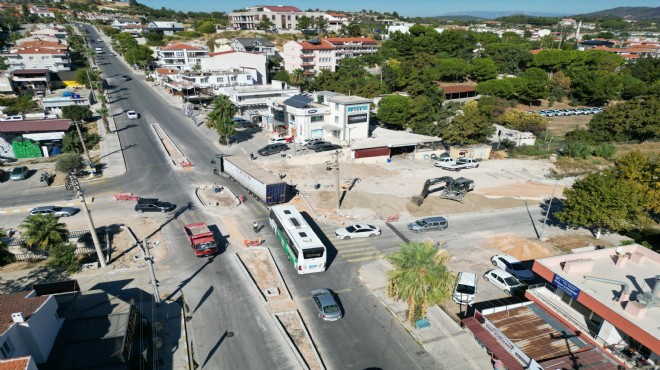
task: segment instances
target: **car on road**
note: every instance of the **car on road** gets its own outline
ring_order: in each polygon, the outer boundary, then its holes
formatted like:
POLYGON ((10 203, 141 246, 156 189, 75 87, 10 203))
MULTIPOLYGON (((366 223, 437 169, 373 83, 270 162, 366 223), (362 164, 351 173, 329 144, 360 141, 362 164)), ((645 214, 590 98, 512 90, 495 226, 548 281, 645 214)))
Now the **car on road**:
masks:
POLYGON ((483 276, 485 281, 491 282, 493 284, 504 291, 505 293, 510 294, 514 291, 522 286, 519 280, 514 276, 505 271, 498 269, 494 269, 486 272, 483 276))
POLYGON ((491 257, 491 261, 493 265, 513 275, 522 280, 532 280, 534 277, 534 273, 526 267, 518 260, 514 257, 510 255, 506 254, 499 254, 491 257))
POLYGON ((130 81, 132 78, 130 76, 126 75, 123 75, 120 77, 121 81, 130 81))
POLYGON ((317 152, 323 152, 327 151, 338 150, 342 149, 342 146, 340 145, 328 143, 326 144, 318 145, 313 148, 314 151, 317 152))
POLYGON ((29 172, 29 171, 28 167, 24 166, 18 166, 14 168, 13 168, 10 174, 10 179, 16 181, 20 180, 24 180, 26 179, 29 172))
POLYGON ((446 218, 439 216, 433 217, 428 217, 417 220, 407 225, 408 229, 414 232, 418 232, 436 230, 442 231, 448 228, 448 222, 446 218))
POLYGON ((109 53, 110 56, 115 56, 117 55, 113 52, 109 53))
POLYGON ((283 143, 277 143, 275 144, 269 144, 262 148, 258 150, 258 154, 262 156, 268 156, 277 153, 282 153, 282 155, 285 151, 289 150, 289 146, 287 144, 283 143))
POLYGON ((237 126, 242 127, 252 126, 253 124, 252 122, 241 117, 234 117, 232 120, 237 126))
POLYGON ((37 207, 32 209, 29 214, 32 215, 37 215, 41 214, 42 215, 51 214, 56 217, 68 217, 73 215, 77 213, 79 209, 71 207, 49 206, 43 206, 37 207))
POLYGON ((477 290, 477 275, 473 273, 469 272, 459 272, 457 276, 456 283, 453 291, 452 298, 453 302, 460 304, 472 305, 475 301, 477 290))
POLYGON ((331 144, 332 143, 322 140, 313 140, 315 141, 311 141, 304 145, 309 149, 313 149, 312 150, 321 145, 331 144))
POLYGON ((160 212, 165 213, 171 211, 175 208, 175 205, 171 203, 161 201, 155 198, 139 198, 135 206, 135 210, 139 213, 148 212, 160 212))
POLYGON ((102 40, 103 39, 99 38, 98 37, 97 42, 102 42, 102 40))
POLYGON ((381 229, 375 226, 367 224, 354 224, 356 225, 351 225, 344 228, 340 228, 335 230, 335 234, 337 238, 345 240, 353 238, 368 237, 374 237, 381 234, 381 229))
POLYGON ((139 114, 135 111, 134 110, 130 110, 128 111, 127 112, 127 118, 130 119, 137 119, 139 118, 139 114))
POLYGON ((327 142, 322 138, 311 138, 307 139, 303 139, 301 142, 301 144, 307 147, 309 147, 310 144, 317 142, 327 142))
POLYGON ((291 138, 281 137, 273 137, 269 139, 268 144, 276 144, 280 143, 285 144, 290 142, 291 140, 291 138))
POLYGON ((322 320, 327 321, 336 321, 342 318, 342 312, 340 307, 334 295, 330 290, 326 289, 318 289, 311 292, 312 296, 310 297, 315 304, 318 310, 318 315, 322 320))

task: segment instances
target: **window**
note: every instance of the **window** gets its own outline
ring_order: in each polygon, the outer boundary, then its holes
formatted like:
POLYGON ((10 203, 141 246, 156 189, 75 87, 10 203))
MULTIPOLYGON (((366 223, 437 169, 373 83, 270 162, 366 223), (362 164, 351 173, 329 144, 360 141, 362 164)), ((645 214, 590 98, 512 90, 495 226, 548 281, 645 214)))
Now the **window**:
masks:
POLYGON ((223 83, 224 81, 224 77, 218 77, 217 80, 217 82, 219 82, 223 83))
POLYGON ((5 342, 0 347, 0 355, 5 359, 9 358, 13 355, 14 347, 9 338, 7 338, 5 342))
POLYGON ((30 60, 34 60, 34 57, 31 56, 27 59, 30 60))
POLYGON ((250 81, 252 80, 252 76, 251 75, 247 75, 246 78, 249 82, 250 81))
POLYGON ((182 58, 184 57, 184 52, 176 52, 175 55, 175 57, 182 58))
POLYGON ((323 122, 324 120, 324 116, 322 115, 318 115, 316 116, 311 116, 311 122, 323 122))

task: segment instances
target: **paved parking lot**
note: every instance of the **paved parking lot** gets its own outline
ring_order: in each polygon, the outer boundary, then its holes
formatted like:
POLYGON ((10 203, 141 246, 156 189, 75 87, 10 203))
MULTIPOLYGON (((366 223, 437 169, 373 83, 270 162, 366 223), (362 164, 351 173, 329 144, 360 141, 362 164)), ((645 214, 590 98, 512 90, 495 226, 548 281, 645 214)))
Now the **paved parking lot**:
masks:
POLYGON ((15 162, 10 165, 3 166, 2 168, 6 173, 4 177, 0 181, 0 191, 19 194, 17 192, 28 189, 41 188, 42 186, 40 182, 41 175, 46 171, 52 174, 53 172, 54 164, 49 163, 30 165, 25 165, 28 167, 29 171, 28 177, 24 180, 13 181, 9 179, 9 174, 13 168, 22 164, 15 162))

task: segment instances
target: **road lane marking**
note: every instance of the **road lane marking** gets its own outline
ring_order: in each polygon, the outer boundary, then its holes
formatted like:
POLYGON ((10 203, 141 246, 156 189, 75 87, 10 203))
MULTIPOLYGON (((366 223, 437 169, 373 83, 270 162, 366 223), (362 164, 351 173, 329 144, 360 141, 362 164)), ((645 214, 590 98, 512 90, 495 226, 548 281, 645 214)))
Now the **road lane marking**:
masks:
POLYGON ((383 255, 375 255, 373 256, 360 258, 352 259, 346 259, 346 262, 351 263, 366 261, 371 260, 381 259, 387 256, 383 255))

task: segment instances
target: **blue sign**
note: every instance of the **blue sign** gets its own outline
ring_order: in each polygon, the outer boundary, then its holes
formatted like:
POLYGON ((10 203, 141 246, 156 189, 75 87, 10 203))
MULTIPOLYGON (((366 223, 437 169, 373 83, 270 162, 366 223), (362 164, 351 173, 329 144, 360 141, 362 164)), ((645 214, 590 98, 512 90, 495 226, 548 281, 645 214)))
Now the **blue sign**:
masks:
POLYGON ((555 273, 552 283, 552 285, 560 289, 570 296, 574 299, 578 299, 577 298, 580 292, 579 288, 569 282, 560 276, 555 273))
POLYGON ((369 110, 369 106, 367 105, 362 105, 360 106, 351 106, 347 108, 347 112, 349 113, 354 112, 358 112, 367 111, 369 110))

